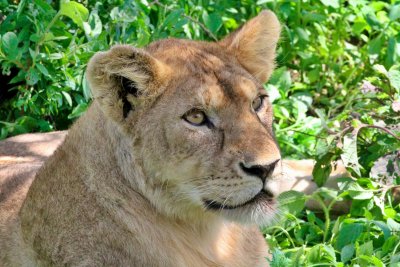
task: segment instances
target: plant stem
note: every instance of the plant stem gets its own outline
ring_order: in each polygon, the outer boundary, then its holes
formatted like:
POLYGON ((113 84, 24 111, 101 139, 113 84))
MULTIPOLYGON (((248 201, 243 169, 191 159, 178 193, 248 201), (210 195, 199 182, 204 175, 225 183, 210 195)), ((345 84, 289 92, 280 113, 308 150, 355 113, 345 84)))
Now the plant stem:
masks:
POLYGON ((329 210, 327 206, 326 206, 324 201, 323 201, 319 195, 315 195, 315 198, 313 199, 317 200, 319 204, 320 204, 324 214, 325 220, 325 229, 323 237, 323 241, 325 244, 327 237, 330 225, 330 221, 329 210))

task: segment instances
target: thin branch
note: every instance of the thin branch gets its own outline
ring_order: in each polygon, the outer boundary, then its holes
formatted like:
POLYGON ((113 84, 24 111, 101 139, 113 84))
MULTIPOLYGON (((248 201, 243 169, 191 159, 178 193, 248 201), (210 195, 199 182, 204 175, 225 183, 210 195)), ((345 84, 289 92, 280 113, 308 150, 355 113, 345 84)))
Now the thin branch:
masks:
MULTIPOLYGON (((203 30, 203 31, 207 33, 207 35, 215 41, 218 41, 217 37, 208 29, 205 25, 194 18, 185 14, 181 15, 194 23, 198 24, 203 30)), ((155 0, 149 4, 150 6, 154 4, 164 8, 167 10, 171 11, 173 9, 161 3, 157 0, 155 0)))
POLYGON ((395 133, 388 129, 384 127, 376 125, 368 125, 364 124, 357 128, 359 129, 357 130, 361 130, 363 128, 372 128, 379 129, 387 133, 392 136, 399 141, 400 141, 400 137, 395 134, 395 133))

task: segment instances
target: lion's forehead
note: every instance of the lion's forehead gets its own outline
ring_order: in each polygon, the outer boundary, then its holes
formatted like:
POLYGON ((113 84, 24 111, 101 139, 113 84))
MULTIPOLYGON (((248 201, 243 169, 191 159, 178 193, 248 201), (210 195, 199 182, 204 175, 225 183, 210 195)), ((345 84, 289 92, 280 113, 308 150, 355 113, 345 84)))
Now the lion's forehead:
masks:
POLYGON ((176 83, 169 87, 173 90, 183 90, 191 96, 196 96, 204 105, 219 108, 224 106, 228 103, 236 103, 251 100, 256 96, 258 91, 262 88, 258 81, 253 78, 237 61, 234 55, 230 54, 217 44, 200 42, 195 42, 187 40, 166 39, 151 45, 147 48, 151 54, 168 65, 173 71, 171 76, 171 80, 179 81, 180 86, 176 83))

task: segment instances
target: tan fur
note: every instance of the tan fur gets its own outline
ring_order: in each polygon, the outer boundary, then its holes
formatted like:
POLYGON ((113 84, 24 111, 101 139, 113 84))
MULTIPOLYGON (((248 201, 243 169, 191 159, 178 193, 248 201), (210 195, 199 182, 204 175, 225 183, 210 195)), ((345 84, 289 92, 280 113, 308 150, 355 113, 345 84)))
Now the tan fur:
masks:
POLYGON ((270 75, 274 62, 274 52, 279 33, 279 23, 272 12, 263 12, 239 30, 219 43, 209 43, 170 39, 153 43, 143 50, 127 46, 115 46, 109 51, 96 54, 88 64, 87 75, 94 97, 91 107, 71 128, 63 143, 37 172, 40 163, 33 161, 27 173, 15 173, 10 169, 18 165, 18 157, 4 156, 0 160, 8 168, 0 181, 11 181, 16 176, 27 177, 18 182, 16 197, 8 190, 1 193, 7 197, 0 204, 0 262, 2 266, 256 266, 266 266, 267 246, 256 225, 267 223, 275 214, 275 202, 265 192, 275 193, 275 176, 271 175, 264 181, 243 169, 258 165, 267 165, 280 159, 279 151, 272 134, 272 110, 267 100, 257 113, 251 107, 252 100, 265 91, 261 85, 270 75), (193 126, 182 118, 193 108, 204 110, 212 121, 213 126, 193 126), (211 208, 216 203, 233 208, 217 210, 211 208), (36 176, 24 201, 24 195, 36 170, 36 176))

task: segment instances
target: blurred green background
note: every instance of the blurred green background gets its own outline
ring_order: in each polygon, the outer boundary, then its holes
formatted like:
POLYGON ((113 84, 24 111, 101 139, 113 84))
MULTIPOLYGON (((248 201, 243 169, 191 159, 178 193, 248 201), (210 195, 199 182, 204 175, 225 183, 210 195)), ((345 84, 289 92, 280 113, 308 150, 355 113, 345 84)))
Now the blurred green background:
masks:
POLYGON ((118 0, 98 1, 0 0, 0 139, 25 132, 48 131, 65 129, 86 110, 90 101, 90 90, 85 80, 85 70, 88 60, 95 52, 108 49, 112 44, 127 43, 141 48, 154 40, 171 37, 213 41, 221 38, 264 9, 273 10, 282 22, 282 36, 279 44, 276 69, 266 87, 274 104, 275 131, 284 156, 294 158, 314 158, 317 162, 314 172, 314 180, 322 187, 331 170, 330 162, 341 159, 353 176, 342 183, 339 191, 322 188, 312 196, 316 201, 351 199, 353 204, 347 214, 332 217, 331 206, 325 206, 323 215, 304 209, 304 201, 309 198, 299 193, 290 192, 281 199, 286 208, 280 225, 265 229, 266 238, 275 246, 273 266, 400 266, 400 207, 393 196, 396 185, 400 183, 399 167, 400 129, 400 1, 320 0, 197 1, 126 1, 118 0), (377 160, 385 157, 386 173, 373 173, 377 160))

